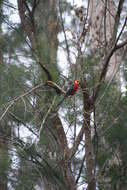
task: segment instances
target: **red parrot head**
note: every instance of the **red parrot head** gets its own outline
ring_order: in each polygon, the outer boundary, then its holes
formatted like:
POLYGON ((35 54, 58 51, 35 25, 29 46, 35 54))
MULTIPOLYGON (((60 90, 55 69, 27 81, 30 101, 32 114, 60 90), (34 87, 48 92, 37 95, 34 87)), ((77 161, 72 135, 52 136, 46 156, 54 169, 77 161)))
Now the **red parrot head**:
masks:
POLYGON ((77 85, 79 85, 79 80, 74 80, 74 84, 77 85))
POLYGON ((79 80, 74 80, 74 91, 78 91, 77 90, 79 86, 79 82, 80 84, 79 80))

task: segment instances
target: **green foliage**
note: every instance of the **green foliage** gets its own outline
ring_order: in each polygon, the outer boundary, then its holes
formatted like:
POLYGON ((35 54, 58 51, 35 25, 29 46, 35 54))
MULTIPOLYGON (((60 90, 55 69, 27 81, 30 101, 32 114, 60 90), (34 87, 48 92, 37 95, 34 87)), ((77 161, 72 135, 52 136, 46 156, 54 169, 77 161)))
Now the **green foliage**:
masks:
POLYGON ((96 51, 96 54, 95 55, 91 54, 93 55, 88 55, 87 57, 83 59, 82 67, 82 71, 83 73, 84 71, 83 76, 84 74, 87 80, 88 85, 88 89, 90 90, 90 94, 92 89, 93 89, 93 86, 95 86, 98 80, 99 72, 100 74, 99 63, 100 57, 96 51))
MULTIPOLYGON (((126 187, 126 179, 127 177, 125 173, 125 169, 127 164, 126 160, 127 154, 127 127, 126 129, 127 117, 126 115, 127 111, 127 96, 121 96, 121 95, 115 87, 115 83, 112 82, 108 87, 104 84, 101 90, 100 95, 98 99, 99 105, 96 109, 97 109, 97 125, 98 137, 99 135, 98 141, 92 141, 95 143, 95 147, 97 147, 97 150, 96 161, 100 169, 99 168, 99 173, 100 173, 102 177, 101 179, 110 180, 110 184, 108 184, 105 187, 113 189, 115 184, 116 185, 121 188, 121 189, 126 187)), ((101 189, 102 185, 101 184, 99 189, 101 189)))
POLYGON ((9 177, 9 175, 8 171, 11 164, 11 161, 9 157, 8 150, 9 152, 8 147, 8 139, 10 135, 9 130, 8 132, 8 127, 7 125, 3 126, 1 125, 2 123, 0 125, 0 183, 1 187, 0 185, 1 189, 3 186, 3 190, 5 188, 6 190, 7 186, 9 177))
MULTIPOLYGON (((28 187, 36 185, 37 182, 40 174, 42 174, 40 175, 46 179, 47 179, 48 183, 52 184, 54 186, 58 185, 60 188, 64 190, 65 188, 64 180, 59 167, 57 167, 57 164, 55 160, 51 158, 49 158, 48 154, 45 154, 45 152, 42 156, 37 149, 41 149, 33 144, 31 146, 30 144, 26 144, 22 141, 18 139, 17 138, 17 143, 15 144, 17 148, 18 154, 20 158, 20 170, 18 170, 19 174, 15 176, 17 178, 18 182, 16 185, 16 187, 13 183, 14 187, 23 188, 28 188, 28 187), (32 184, 31 182, 32 179, 32 184)), ((41 147, 43 152, 44 152, 44 150, 41 145, 41 147)))

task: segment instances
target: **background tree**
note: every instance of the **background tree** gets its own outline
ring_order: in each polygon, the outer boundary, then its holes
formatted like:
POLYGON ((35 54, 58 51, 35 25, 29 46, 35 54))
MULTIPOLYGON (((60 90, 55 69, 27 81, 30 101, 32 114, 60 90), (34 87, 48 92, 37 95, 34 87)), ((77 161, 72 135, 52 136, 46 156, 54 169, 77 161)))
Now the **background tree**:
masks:
MULTIPOLYGON (((97 185, 99 189, 126 189, 126 128, 124 127, 126 122, 126 116, 121 112, 120 107, 126 112, 126 95, 122 95, 120 89, 120 76, 117 80, 113 80, 115 75, 114 69, 118 70, 120 62, 114 66, 114 57, 117 51, 121 49, 121 62, 126 55, 126 23, 127 19, 125 10, 126 4, 123 0, 117 2, 111 1, 92 1, 84 2, 83 6, 77 7, 64 1, 28 1, 18 0, 18 11, 21 23, 18 23, 15 27, 5 15, 1 15, 2 22, 9 26, 4 34, 4 50, 2 57, 6 56, 4 65, 0 68, 2 80, 1 92, 1 125, 5 129, 2 121, 6 121, 7 130, 11 125, 12 134, 9 136, 6 131, 4 132, 12 143, 10 149, 14 152, 17 159, 17 167, 12 168, 14 163, 5 169, 8 176, 6 183, 15 189, 27 189, 31 188, 35 189, 39 186, 42 189, 67 189, 71 190, 82 189, 95 190, 97 185), (66 90, 62 88, 65 78, 68 82, 68 79, 74 80, 75 78, 80 80, 81 87, 78 94, 72 99, 66 99, 58 111, 57 105, 66 90), (67 76, 63 76, 60 70, 58 63, 57 54, 60 50, 63 55, 65 54, 68 61, 68 69, 67 76), (96 7, 101 16, 100 18, 96 12, 92 16, 92 9, 96 7), (113 77, 105 80, 110 70, 113 77), (27 138, 24 139, 25 133, 27 133, 27 138), (22 132, 27 127, 27 132, 22 132), (32 138, 37 139, 34 143, 32 138), (70 18, 69 24, 67 18, 70 18)), ((9 1, 1 4, 11 9, 17 10, 9 1)), ((126 78, 126 70, 123 61, 121 70, 122 76, 126 78)), ((8 150, 5 155, 8 160, 8 150)), ((9 158, 15 158, 14 155, 9 158)))

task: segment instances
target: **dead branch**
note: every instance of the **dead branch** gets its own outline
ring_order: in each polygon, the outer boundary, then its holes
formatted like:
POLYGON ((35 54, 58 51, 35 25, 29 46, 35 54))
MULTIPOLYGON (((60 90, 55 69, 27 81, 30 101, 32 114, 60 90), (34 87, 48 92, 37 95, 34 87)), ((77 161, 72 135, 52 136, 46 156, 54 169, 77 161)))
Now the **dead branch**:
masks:
POLYGON ((103 68, 101 72, 100 78, 99 79, 98 84, 95 90, 95 92, 92 98, 92 100, 93 104, 96 100, 101 86, 102 80, 104 79, 107 72, 107 70, 111 56, 112 56, 115 50, 115 46, 114 46, 110 49, 108 50, 110 51, 108 51, 106 56, 105 56, 103 68))
POLYGON ((119 23, 120 21, 120 17, 122 10, 124 2, 124 0, 120 0, 119 3, 117 11, 115 18, 115 21, 113 31, 113 40, 115 41, 117 34, 119 23))
POLYGON ((121 43, 120 43, 116 45, 116 50, 117 50, 125 46, 126 44, 127 46, 127 39, 121 43))
POLYGON ((107 0, 105 0, 104 14, 104 42, 105 50, 106 52, 107 41, 107 37, 106 24, 106 20, 107 6, 107 0))
POLYGON ((120 32, 119 33, 117 38, 115 42, 115 50, 117 45, 117 44, 126 26, 127 22, 127 15, 124 21, 124 23, 122 27, 120 32))
POLYGON ((59 86, 54 82, 52 81, 48 81, 47 80, 46 85, 50 86, 50 87, 55 89, 57 94, 66 94, 66 92, 59 86))
POLYGON ((1 117, 0 116, 0 121, 3 119, 11 107, 18 101, 24 97, 30 94, 34 91, 45 85, 46 84, 42 83, 34 87, 28 91, 21 95, 15 98, 11 101, 10 102, 8 106, 5 110, 1 117))
POLYGON ((34 41, 33 36, 30 25, 28 23, 27 18, 25 14, 25 10, 24 1, 22 0, 18 0, 18 7, 19 13, 21 20, 22 26, 23 24, 24 29, 26 32, 26 33, 28 36, 31 42, 33 43, 33 39, 34 41))
POLYGON ((73 146, 70 150, 70 154, 69 158, 72 159, 72 158, 75 154, 78 149, 79 146, 83 137, 84 133, 85 129, 84 131, 84 127, 83 125, 76 139, 75 138, 75 142, 73 146))
POLYGON ((59 6, 59 10, 61 22, 62 28, 64 35, 66 47, 67 54, 68 62, 71 64, 70 54, 68 42, 65 29, 64 24, 62 13, 60 2, 60 0, 58 2, 59 6))
POLYGON ((101 84, 106 75, 108 66, 111 58, 112 56, 116 51, 117 50, 126 45, 127 43, 127 39, 122 43, 117 45, 118 42, 125 28, 127 22, 127 18, 126 16, 124 23, 120 32, 118 36, 113 45, 112 46, 112 42, 111 41, 109 47, 110 47, 107 53, 107 55, 105 55, 103 63, 103 67, 101 73, 98 83, 97 87, 96 88, 95 93, 92 98, 92 100, 93 104, 94 104, 97 98, 99 91, 99 90, 101 86, 101 84))
POLYGON ((83 169, 86 156, 85 154, 84 154, 81 164, 79 171, 79 172, 78 176, 76 180, 76 184, 77 184, 81 176, 82 169, 83 169))
POLYGON ((31 13, 33 17, 34 15, 34 13, 36 8, 39 3, 40 0, 34 0, 32 9, 31 13))
POLYGON ((52 77, 50 72, 49 71, 46 67, 47 66, 43 65, 40 61, 37 61, 37 62, 45 73, 46 73, 47 77, 49 81, 52 81, 52 77))
POLYGON ((13 113, 9 111, 9 113, 11 116, 12 117, 16 120, 14 121, 18 121, 17 122, 22 124, 31 132, 38 137, 38 134, 33 131, 31 127, 30 127, 19 118, 13 113))

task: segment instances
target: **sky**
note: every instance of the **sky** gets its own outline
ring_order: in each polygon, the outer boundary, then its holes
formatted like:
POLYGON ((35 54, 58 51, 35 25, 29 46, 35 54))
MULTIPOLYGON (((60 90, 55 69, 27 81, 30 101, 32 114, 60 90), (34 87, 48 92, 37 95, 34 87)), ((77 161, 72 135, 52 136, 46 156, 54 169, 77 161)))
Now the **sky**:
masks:
POLYGON ((73 5, 76 5, 78 7, 82 6, 83 2, 83 0, 66 0, 69 2, 73 5))

